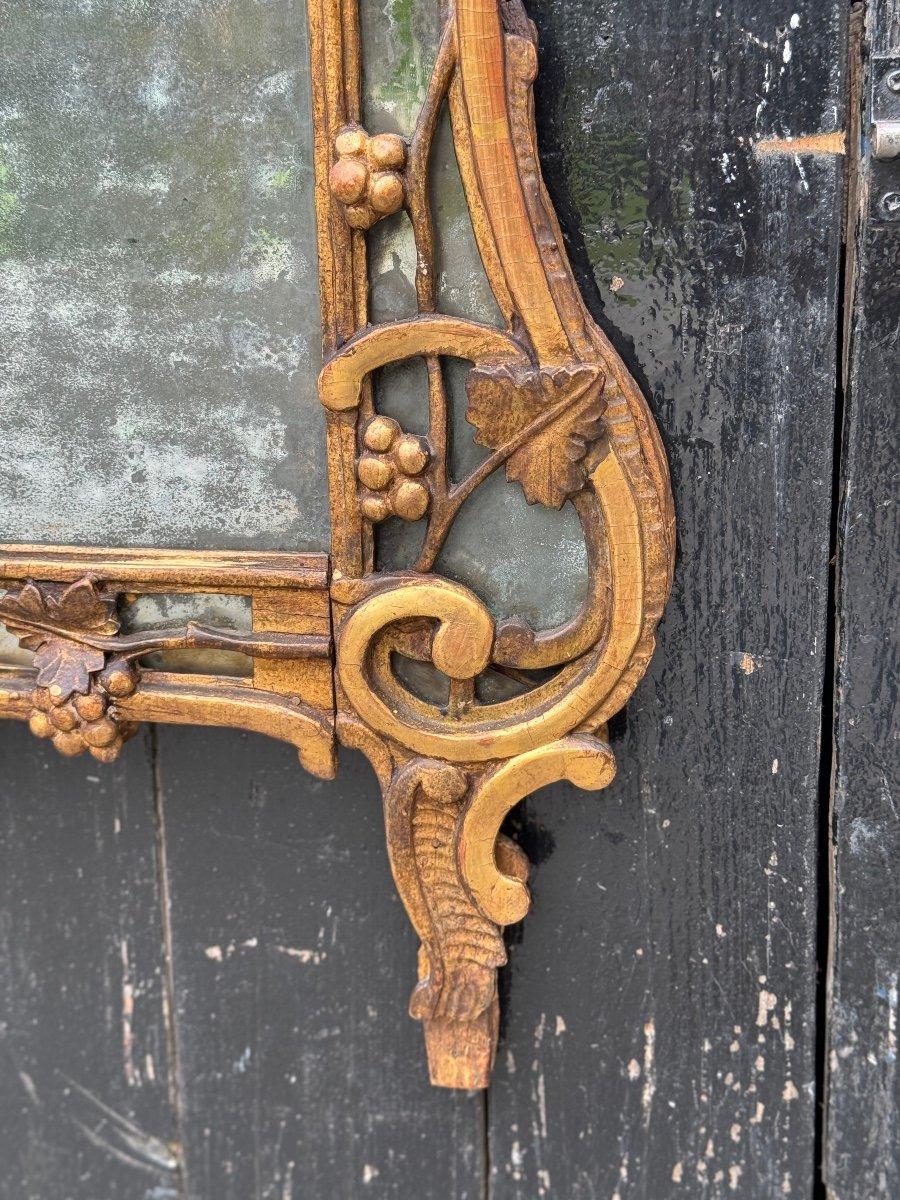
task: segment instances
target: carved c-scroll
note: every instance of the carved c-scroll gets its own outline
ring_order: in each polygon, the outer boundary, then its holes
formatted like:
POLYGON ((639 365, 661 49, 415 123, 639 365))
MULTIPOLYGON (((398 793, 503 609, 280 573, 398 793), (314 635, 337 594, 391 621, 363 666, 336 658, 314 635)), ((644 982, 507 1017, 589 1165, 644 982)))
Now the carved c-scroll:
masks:
POLYGON ((594 734, 626 703, 650 661, 674 562, 674 514, 663 447, 641 391, 584 305, 565 253, 563 238, 540 172, 531 92, 537 69, 536 33, 519 0, 459 0, 443 6, 444 26, 432 76, 412 138, 361 128, 361 54, 357 0, 309 0, 318 258, 325 362, 318 384, 325 415, 332 532, 331 556, 0 546, 0 617, 35 655, 35 671, 0 679, 0 715, 23 719, 66 754, 86 752, 109 762, 140 719, 224 725, 261 731, 295 744, 305 767, 326 779, 335 771, 335 738, 369 756, 382 786, 389 857, 396 884, 422 945, 410 1012, 424 1024, 431 1079, 441 1087, 487 1087, 498 1033, 497 969, 506 961, 502 927, 523 917, 529 904, 526 856, 499 832, 506 813, 534 788, 563 779, 590 790, 607 787, 615 771, 611 750, 594 734), (535 630, 516 618, 497 625, 487 606, 469 589, 434 572, 448 533, 473 492, 501 469, 529 502, 557 508, 571 502, 581 520, 588 560, 588 595, 575 619, 557 628, 535 630), (446 103, 477 246, 506 328, 498 329, 437 311, 435 232, 430 207, 429 160, 440 113, 446 103), (253 631, 243 633, 197 626, 130 634, 122 631, 117 602, 134 591, 230 592, 252 596, 253 631), (369 324, 366 237, 375 222, 408 220, 415 240, 417 315, 404 321, 369 324), (427 367, 428 434, 411 433, 374 406, 371 376, 378 368, 419 355, 427 367), (487 455, 465 478, 451 477, 449 402, 441 361, 447 356, 470 360, 467 417, 487 455), (253 659, 252 678, 179 676, 142 669, 139 659, 151 649, 234 648, 253 659), (374 527, 389 517, 425 521, 421 548, 406 569, 388 574, 376 570, 374 527), (395 659, 402 654, 428 662, 449 681, 445 704, 422 699, 403 682, 395 659), (490 673, 504 674, 520 693, 501 701, 484 700, 482 686, 490 673))
POLYGON ((665 459, 643 396, 578 295, 538 164, 531 89, 537 67, 534 30, 517 0, 459 0, 448 12, 436 66, 406 162, 405 201, 416 244, 418 317, 399 323, 365 328, 333 350, 320 377, 320 390, 332 425, 356 411, 362 442, 352 484, 370 547, 372 524, 388 515, 428 519, 422 549, 410 569, 387 577, 368 568, 340 572, 334 581, 336 674, 341 728, 385 770, 382 747, 393 764, 385 795, 386 828, 395 880, 423 944, 412 1012, 424 1020, 432 1081, 447 1086, 485 1086, 497 1037, 495 970, 501 961, 499 928, 524 916, 529 902, 523 862, 498 833, 505 814, 531 790, 559 779, 597 790, 611 781, 615 768, 610 748, 588 735, 622 707, 646 668, 671 580, 674 520, 665 459), (468 589, 431 573, 440 549, 463 503, 493 471, 503 468, 530 501, 557 507, 570 500, 581 518, 589 560, 589 595, 576 618, 563 627, 536 632, 519 620, 496 627, 487 607, 468 589), (434 235, 427 199, 427 162, 439 108, 449 101, 456 149, 481 258, 508 328, 505 333, 434 313, 434 235), (401 465, 379 449, 409 437, 373 413, 367 375, 380 366, 416 355, 426 358, 430 431, 416 457, 418 503, 405 503, 401 465), (447 402, 440 362, 442 354, 470 359, 468 419, 491 454, 468 478, 450 480, 447 457, 447 402), (418 697, 398 676, 393 659, 397 652, 427 659, 449 680, 449 703, 441 706, 418 697), (490 704, 479 697, 479 678, 489 669, 509 672, 525 689, 512 699, 490 704), (447 971, 443 948, 477 929, 484 952, 447 971), (415 850, 415 813, 427 822, 430 839, 415 850), (450 896, 471 898, 457 909, 450 896), (550 679, 528 676, 551 668, 550 679))
POLYGON ((414 617, 432 617, 440 622, 434 640, 434 665, 453 679, 473 679, 489 662, 493 623, 484 605, 467 589, 444 580, 412 576, 391 580, 346 615, 337 637, 337 673, 346 695, 358 714, 372 727, 414 753, 456 761, 480 762, 517 755, 545 742, 556 740, 592 717, 598 725, 610 716, 605 702, 621 681, 643 628, 642 589, 643 567, 640 523, 624 473, 614 455, 606 455, 594 470, 591 483, 601 502, 608 532, 611 604, 608 631, 600 643, 550 680, 517 700, 474 707, 451 723, 440 711, 411 695, 372 655, 378 636, 395 622, 414 617))
POLYGON ((481 911, 500 926, 516 923, 526 915, 530 905, 528 890, 522 879, 503 870, 497 860, 497 845, 503 820, 518 802, 540 787, 564 780, 587 790, 600 790, 610 783, 615 773, 615 761, 609 748, 592 738, 582 735, 568 738, 525 752, 485 773, 477 784, 461 816, 458 837, 459 872, 481 911))

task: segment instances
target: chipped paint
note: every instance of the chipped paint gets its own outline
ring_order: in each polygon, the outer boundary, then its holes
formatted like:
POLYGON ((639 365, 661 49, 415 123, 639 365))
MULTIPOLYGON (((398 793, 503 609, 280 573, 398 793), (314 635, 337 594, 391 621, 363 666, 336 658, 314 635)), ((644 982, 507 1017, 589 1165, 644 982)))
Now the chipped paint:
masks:
POLYGON ((767 1023, 769 1018, 769 1014, 773 1012, 777 1004, 777 996, 764 988, 759 992, 758 1003, 758 1010, 755 1024, 759 1027, 764 1027, 767 1023))
POLYGON ((846 154, 846 135, 844 131, 801 136, 773 137, 759 140, 753 145, 754 153, 759 156, 808 154, 826 156, 838 156, 846 154))
POLYGON ((654 1096, 656 1091, 656 1072, 655 1063, 656 1041, 656 1030, 655 1021, 651 1018, 644 1025, 644 1047, 643 1064, 644 1082, 641 1099, 645 1127, 649 1126, 654 1096))
POLYGON ((134 1087, 140 1082, 134 1059, 134 1031, 133 1027, 134 1011, 134 986, 132 980, 127 939, 122 939, 120 945, 120 958, 122 969, 121 999, 123 1060, 125 1079, 129 1086, 134 1087))
POLYGON ((322 962, 327 956, 325 951, 317 949, 301 948, 296 948, 278 945, 273 948, 279 953, 296 960, 305 965, 311 963, 316 965, 322 962))
POLYGON ((38 1107, 40 1103, 36 1087, 30 1074, 23 1070, 18 1070, 18 1076, 29 1100, 33 1106, 38 1107))

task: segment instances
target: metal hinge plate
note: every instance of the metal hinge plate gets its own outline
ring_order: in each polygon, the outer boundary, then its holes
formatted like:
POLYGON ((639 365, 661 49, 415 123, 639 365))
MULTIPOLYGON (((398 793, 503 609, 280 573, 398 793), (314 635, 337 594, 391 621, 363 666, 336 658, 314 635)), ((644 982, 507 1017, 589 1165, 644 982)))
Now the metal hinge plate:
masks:
POLYGON ((869 114, 869 143, 872 156, 871 193, 873 205, 872 216, 881 221, 900 221, 900 57, 873 58, 870 68, 869 114))

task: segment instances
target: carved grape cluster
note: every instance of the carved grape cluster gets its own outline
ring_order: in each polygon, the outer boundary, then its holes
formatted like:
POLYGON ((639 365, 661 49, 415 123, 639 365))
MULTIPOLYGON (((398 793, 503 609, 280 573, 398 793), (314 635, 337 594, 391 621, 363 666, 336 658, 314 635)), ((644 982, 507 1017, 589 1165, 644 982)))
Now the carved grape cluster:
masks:
POLYGON ((66 693, 60 686, 36 687, 31 695, 32 710, 29 717, 29 727, 37 737, 50 738, 57 751, 70 758, 88 750, 95 759, 108 764, 116 758, 124 743, 138 729, 136 724, 119 720, 114 707, 114 700, 130 695, 137 687, 137 673, 125 659, 113 659, 98 676, 91 676, 87 693, 66 693))
POLYGON ((345 207, 346 220, 351 227, 366 231, 383 217, 399 211, 404 203, 405 191, 402 173, 406 159, 406 147, 402 138, 393 134, 381 134, 370 136, 360 126, 348 126, 337 135, 334 146, 339 159, 331 168, 329 179, 331 192, 345 207))
POLYGON ((362 486, 361 504, 364 515, 372 522, 380 522, 393 515, 412 521, 420 519, 429 510, 430 494, 427 482, 421 477, 430 463, 431 455, 426 439, 410 433, 403 433, 395 419, 377 415, 365 427, 362 438, 365 449, 357 463, 357 475, 362 486))

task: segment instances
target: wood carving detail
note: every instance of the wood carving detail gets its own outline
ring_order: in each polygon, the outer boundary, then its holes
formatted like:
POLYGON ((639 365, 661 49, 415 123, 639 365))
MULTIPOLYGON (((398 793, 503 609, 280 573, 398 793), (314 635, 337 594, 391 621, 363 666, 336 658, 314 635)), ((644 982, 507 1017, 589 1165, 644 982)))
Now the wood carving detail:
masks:
POLYGON ((367 230, 379 220, 400 210, 404 201, 404 184, 401 172, 406 160, 406 145, 398 135, 384 133, 370 138, 361 127, 355 125, 344 128, 335 139, 336 161, 329 174, 329 183, 332 195, 344 205, 346 222, 353 228, 367 230))
POLYGON ((603 435, 604 389, 607 381, 599 368, 589 363, 526 371, 510 363, 472 369, 467 386, 469 401, 467 420, 476 428, 475 442, 496 451, 505 449, 513 440, 518 447, 506 459, 506 476, 520 483, 527 500, 557 509, 587 484, 587 456, 603 435))
MULTIPOLYGON (((34 652, 34 676, 30 687, 20 685, 17 691, 33 734, 50 739, 58 751, 69 758, 87 751, 101 762, 115 761, 125 741, 136 732, 142 709, 148 697, 138 659, 156 650, 232 650, 256 658, 283 661, 330 660, 330 637, 316 634, 242 633, 190 623, 185 626, 123 634, 118 609, 118 590, 105 590, 95 577, 88 574, 69 584, 27 581, 19 590, 0 595, 0 620, 25 648, 34 652)), ((205 710, 228 707, 222 679, 219 693, 185 706, 199 722, 205 710)), ((157 705, 157 719, 179 719, 176 711, 170 718, 160 713, 160 683, 148 690, 157 705)), ((297 707, 318 731, 320 720, 298 701, 297 707)), ((317 773, 324 773, 314 753, 306 764, 317 773)), ((175 685, 169 692, 170 697, 186 699, 186 693, 175 685)), ((254 718, 249 714, 245 724, 253 728, 254 718)), ((222 724, 241 723, 223 719, 222 724)))
POLYGON ((0 597, 0 618, 17 638, 22 647, 33 651, 37 685, 31 694, 30 730, 38 737, 50 738, 58 752, 70 757, 87 750, 102 763, 115 760, 125 740, 136 731, 136 724, 120 719, 114 700, 134 692, 137 681, 136 673, 126 658, 112 656, 108 651, 119 628, 114 598, 101 595, 91 578, 86 577, 66 587, 28 583, 17 594, 0 597))
MULTIPOLYGON (((646 668, 672 576, 674 521, 666 462, 643 397, 579 296, 538 166, 531 88, 537 71, 536 34, 518 0, 460 0, 445 10, 444 32, 422 110, 405 155, 403 203, 415 239, 417 318, 371 326, 358 302, 353 331, 335 340, 319 381, 327 416, 335 503, 347 507, 349 477, 362 521, 359 558, 342 558, 345 542, 335 539, 333 585, 339 738, 369 753, 384 787, 387 837, 395 881, 423 945, 411 1013, 424 1021, 432 1082, 448 1086, 485 1086, 497 1037, 496 970, 505 960, 500 928, 524 916, 528 906, 524 857, 499 837, 502 818, 529 790, 560 779, 599 790, 615 772, 611 751, 594 734, 625 703, 646 668), (589 596, 575 619, 559 629, 537 631, 517 619, 497 627, 486 605, 470 590, 433 572, 456 516, 476 489, 501 466, 530 502, 556 508, 571 501, 581 520, 589 558, 589 596), (428 165, 438 114, 449 103, 456 151, 482 260, 507 328, 499 330, 437 312, 435 238, 429 200, 428 165), (404 472, 391 448, 409 437, 373 408, 370 375, 377 368, 415 356, 425 359, 429 434, 410 445, 419 491, 416 504, 397 503, 404 472), (465 479, 452 479, 448 461, 448 398, 441 357, 469 359, 467 416, 475 441, 491 453, 465 479), (373 526, 393 515, 426 521, 421 550, 407 569, 388 576, 373 570, 373 526), (448 679, 449 701, 438 705, 414 694, 395 669, 397 654, 429 662, 448 679), (522 686, 514 699, 489 704, 480 698, 479 680, 490 671, 503 671, 522 686), (351 448, 342 434, 352 413, 359 442, 351 448), (340 466, 350 451, 351 472, 340 466)), ((358 268, 366 244, 354 241, 345 269, 358 268)), ((341 109, 332 122, 352 121, 356 114, 341 109)), ((356 60, 355 24, 349 35, 356 60)))
POLYGON ((111 761, 141 720, 218 724, 266 732, 296 745, 304 767, 327 779, 335 773, 335 739, 368 755, 383 789, 387 845, 396 885, 422 946, 409 1012, 423 1023, 432 1082, 449 1087, 487 1087, 498 1031, 497 969, 507 960, 501 929, 525 916, 529 903, 526 856, 499 832, 505 815, 530 791, 558 780, 601 790, 615 775, 604 725, 627 701, 647 667, 670 584, 674 557, 674 514, 664 453, 645 399, 579 296, 539 168, 531 88, 537 71, 536 34, 519 0, 459 0, 444 7, 443 33, 427 93, 411 139, 364 130, 360 120, 360 44, 356 0, 310 0, 317 233, 325 363, 318 384, 326 419, 332 535, 331 557, 0 547, 0 583, 16 588, 0 598, 0 619, 36 657, 34 675, 0 676, 0 715, 22 718, 63 752, 111 761), (477 488, 501 468, 529 502, 557 509, 571 502, 581 522, 588 557, 589 591, 579 613, 564 626, 537 630, 518 618, 498 623, 476 593, 434 571, 452 524, 477 488), (479 252, 505 326, 500 329, 437 311, 435 233, 430 205, 429 158, 443 106, 449 109, 456 152, 479 252), (243 634, 191 624, 175 629, 122 634, 117 601, 130 590, 243 592, 252 596, 253 632, 243 634), (409 220, 415 241, 417 314, 404 321, 369 323, 366 232, 380 220, 409 220), (407 432, 373 404, 372 372, 416 356, 427 366, 427 436, 407 432), (234 649, 254 659, 253 680, 160 674, 137 666, 151 649, 234 649), (469 360, 467 419, 487 457, 463 479, 453 479, 449 461, 449 401, 442 359, 469 360), (375 528, 391 516, 425 523, 416 560, 391 574, 375 570, 375 528), (405 683, 397 661, 401 657, 431 664, 447 680, 447 702, 424 700, 405 683), (488 702, 480 685, 500 673, 520 689, 511 699, 488 702))

